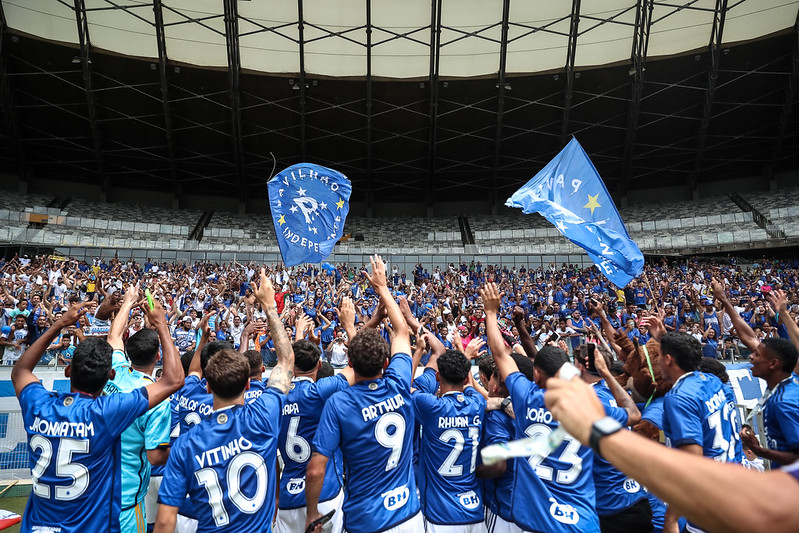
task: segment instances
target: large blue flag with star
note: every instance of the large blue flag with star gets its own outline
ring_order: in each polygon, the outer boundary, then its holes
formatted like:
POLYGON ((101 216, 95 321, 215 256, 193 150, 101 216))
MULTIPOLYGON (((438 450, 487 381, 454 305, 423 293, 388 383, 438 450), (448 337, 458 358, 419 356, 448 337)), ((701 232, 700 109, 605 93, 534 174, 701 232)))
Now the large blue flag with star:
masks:
POLYGON ((642 272, 644 258, 635 242, 630 238, 616 207, 601 178, 588 156, 576 139, 572 138, 565 148, 537 174, 506 201, 506 206, 521 208, 525 214, 538 212, 557 227, 564 236, 583 248, 608 279, 619 287, 623 287, 642 272))
POLYGON ((317 263, 325 260, 331 253, 337 241, 341 238, 345 222, 349 209, 349 201, 352 188, 349 179, 338 171, 318 165, 306 163, 300 163, 287 168, 273 177, 268 183, 268 192, 272 216, 278 242, 285 265, 292 266, 303 263, 317 263))

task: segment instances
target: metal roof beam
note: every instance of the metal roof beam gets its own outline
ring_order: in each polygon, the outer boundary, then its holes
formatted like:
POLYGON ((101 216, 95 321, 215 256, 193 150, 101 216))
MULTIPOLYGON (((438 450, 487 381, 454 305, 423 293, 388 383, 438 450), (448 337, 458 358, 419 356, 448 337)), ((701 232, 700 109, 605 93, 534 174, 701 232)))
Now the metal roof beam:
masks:
POLYGON ((372 114, 373 110, 372 93, 372 23, 371 14, 372 0, 366 0, 366 156, 367 178, 367 191, 366 198, 368 214, 371 215, 371 211, 373 203, 373 158, 372 135, 372 114))
POLYGON ((304 19, 303 8, 303 0, 298 0, 298 28, 299 62, 299 89, 300 129, 301 154, 303 161, 307 161, 307 137, 306 118, 307 113, 306 108, 306 82, 305 59, 304 19))
POLYGON ((430 46, 429 83, 430 87, 429 100, 428 160, 427 201, 428 210, 432 207, 435 189, 435 178, 437 131, 439 95, 439 77, 441 24, 442 0, 431 0, 430 46))
POLYGON ((708 69, 708 79, 704 96, 703 107, 696 149, 694 169, 690 176, 690 190, 695 191, 701 173, 707 135, 711 117, 712 106, 715 95, 721 55, 723 32, 727 11, 727 0, 716 0, 714 15, 709 45, 710 63, 708 69))
POLYGON ((794 46, 791 66, 792 71, 786 82, 785 93, 785 98, 781 114, 777 133, 770 163, 765 167, 765 176, 770 182, 773 178, 779 168, 783 143, 794 106, 797 94, 797 85, 799 85, 799 14, 797 20, 794 26, 794 46))
POLYGON ((7 68, 9 53, 6 41, 8 32, 8 28, 2 4, 0 2, 0 103, 6 132, 11 140, 11 144, 16 160, 20 177, 23 182, 27 182, 29 177, 29 169, 24 146, 21 139, 17 114, 12 83, 7 68))
POLYGON ((569 119, 571 109, 573 92, 574 72, 574 67, 578 36, 579 36, 579 20, 581 0, 572 0, 571 20, 567 51, 567 59, 565 67, 565 85, 564 94, 563 115, 561 125, 561 134, 560 136, 561 146, 565 146, 568 141, 569 119))
POLYGON ((229 79, 229 89, 233 151, 235 168, 235 179, 240 201, 245 202, 247 195, 244 179, 244 155, 242 137, 240 74, 241 69, 238 27, 238 19, 237 0, 224 0, 225 35, 226 39, 229 79))
POLYGON ((649 38, 652 22, 652 15, 654 7, 654 0, 637 0, 636 17, 631 58, 631 67, 630 74, 633 78, 631 86, 632 92, 630 103, 622 164, 622 168, 619 193, 625 195, 627 190, 632 171, 632 160, 634 156, 644 82, 644 76, 649 38))
POLYGON ((107 192, 109 183, 105 171, 105 166, 101 134, 97 117, 97 109, 94 97, 91 57, 91 47, 86 9, 84 0, 74 0, 74 6, 80 49, 80 55, 83 73, 83 78, 90 129, 95 153, 97 171, 102 193, 107 192))
POLYGON ((509 22, 510 0, 503 0, 503 9, 501 26, 500 57, 497 90, 497 102, 496 131, 495 138, 491 193, 492 213, 497 203, 498 195, 498 183, 499 161, 502 139, 505 96, 505 92, 509 88, 506 84, 506 66, 508 42, 509 22))
POLYGON ((165 136, 167 145, 171 181, 173 192, 175 199, 179 196, 179 186, 177 178, 174 138, 172 124, 172 117, 169 93, 169 86, 167 69, 168 65, 163 14, 162 0, 154 0, 153 6, 158 54, 158 58, 161 98, 163 111, 165 136))

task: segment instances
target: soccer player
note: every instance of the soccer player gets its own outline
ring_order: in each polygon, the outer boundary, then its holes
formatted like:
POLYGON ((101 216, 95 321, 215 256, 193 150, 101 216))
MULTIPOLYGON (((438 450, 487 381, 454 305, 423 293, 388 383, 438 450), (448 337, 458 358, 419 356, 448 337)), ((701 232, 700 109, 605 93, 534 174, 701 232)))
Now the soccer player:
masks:
MULTIPOLYGON (((666 445, 697 455, 708 457, 723 462, 740 462, 742 450, 739 434, 735 429, 737 412, 721 382, 716 376, 699 372, 698 367, 703 354, 700 343, 690 335, 678 332, 665 333, 665 329, 657 317, 651 316, 643 320, 659 341, 661 354, 658 360, 662 378, 674 383, 664 400, 663 427, 666 445)), ((672 527, 678 516, 669 508, 666 513, 664 529, 672 527)), ((691 531, 702 531, 696 525, 689 522, 687 527, 691 531)))
POLYGON ((247 350, 242 353, 248 361, 250 368, 250 373, 249 377, 250 383, 249 389, 245 393, 245 401, 249 403, 261 395, 266 389, 266 383, 263 382, 262 376, 265 369, 260 351, 254 350, 247 350))
MULTIPOLYGON (((112 367, 112 348, 104 339, 94 338, 86 339, 77 346, 71 365, 64 370, 71 383, 71 393, 55 393, 46 390, 32 372, 47 347, 64 327, 75 323, 84 311, 84 303, 71 306, 22 356, 12 372, 11 377, 21 408, 29 441, 33 488, 22 522, 22 531, 59 531, 63 533, 84 533, 88 531, 102 531, 119 532, 121 473, 119 467, 121 434, 137 418, 164 400, 179 387, 182 381, 182 370, 176 351, 164 350, 163 379, 131 392, 101 397, 104 385, 115 373, 112 367)), ((154 309, 145 311, 165 346, 170 339, 163 308, 157 303, 154 309)))
MULTIPOLYGON (((526 461, 517 461, 513 490, 512 518, 518 526, 527 531, 548 531, 599 532, 599 523, 595 508, 595 493, 592 475, 592 451, 567 435, 561 444, 545 457, 532 456, 526 461)), ((495 283, 487 283, 481 291, 486 315, 486 331, 497 368, 511 396, 515 419, 515 438, 546 438, 558 427, 544 403, 544 385, 547 379, 555 375, 568 360, 568 355, 562 350, 553 346, 546 346, 539 350, 534 361, 536 382, 531 382, 519 372, 516 364, 510 356, 511 350, 504 342, 496 319, 501 299, 495 283)))
POLYGON ((249 385, 250 365, 245 357, 232 349, 225 349, 213 355, 206 365, 204 373, 208 388, 212 392, 214 411, 195 428, 179 437, 173 446, 159 493, 160 505, 155 528, 156 533, 172 533, 175 529, 179 508, 189 495, 197 512, 198 532, 270 532, 273 519, 276 485, 277 436, 279 431, 281 413, 293 374, 294 356, 288 338, 280 325, 272 284, 262 270, 255 297, 266 311, 275 338, 278 362, 272 371, 265 391, 251 403, 245 403, 244 394, 249 385))
POLYGON ((409 390, 412 374, 412 365, 408 327, 387 287, 385 265, 378 255, 371 259, 372 275, 366 274, 387 312, 394 334, 390 348, 379 332, 371 328, 361 330, 349 342, 349 359, 355 374, 353 386, 336 394, 326 403, 313 443, 313 453, 306 472, 307 526, 319 517, 318 504, 328 461, 341 449, 347 469, 347 481, 343 506, 345 530, 351 533, 368 533, 381 532, 400 533, 421 531, 424 527, 412 469, 414 414, 409 390))
MULTIPOLYGON (((168 456, 171 415, 170 403, 165 400, 138 418, 123 432, 121 440, 121 474, 122 488, 121 513, 119 519, 121 533, 137 533, 145 530, 147 523, 144 501, 149 485, 151 465, 165 465, 168 456)), ((143 329, 131 336, 125 345, 122 338, 130 312, 139 299, 139 286, 130 286, 124 295, 121 306, 111 325, 107 339, 112 349, 112 367, 115 372, 114 378, 106 384, 103 392, 107 395, 130 392, 156 382, 152 376, 155 364, 159 357, 159 338, 155 330, 143 329)), ((177 350, 171 340, 164 345, 164 350, 177 350)))
MULTIPOLYGON (((294 376, 283 412, 279 441, 279 451, 284 463, 279 486, 279 506, 275 528, 276 533, 291 533, 305 530, 306 518, 305 479, 307 464, 311 456, 311 445, 326 401, 334 394, 348 387, 353 374, 350 368, 332 378, 319 381, 317 373, 321 367, 321 349, 309 340, 299 340, 293 344, 295 360, 294 367, 294 376)), ((331 533, 338 533, 342 530, 343 517, 340 511, 343 498, 343 459, 338 452, 327 464, 318 509, 322 515, 332 510, 337 510, 332 519, 331 533)))
POLYGON ((480 533, 486 530, 484 520, 481 491, 475 475, 476 462, 485 407, 485 399, 471 386, 465 387, 469 380, 470 363, 462 352, 447 350, 438 357, 436 377, 439 384, 438 395, 418 391, 412 397, 415 414, 422 427, 417 478, 426 530, 430 533, 458 532, 465 533, 480 533))
MULTIPOLYGON (((628 531, 647 532, 652 530, 652 511, 646 492, 637 481, 630 478, 615 468, 598 454, 593 455, 593 476, 596 493, 596 507, 602 533, 624 533, 628 531)), ((579 347, 574 354, 575 364, 580 368, 583 380, 592 385, 605 409, 606 415, 614 419, 625 427, 633 426, 641 420, 641 414, 630 395, 621 387, 608 370, 608 356, 603 352, 603 348, 591 343, 579 347)))
MULTIPOLYGON (((731 319, 738 335, 743 343, 752 350, 750 357, 752 375, 766 381, 768 390, 761 401, 763 410, 764 428, 768 444, 767 448, 762 447, 751 430, 742 431, 741 436, 752 451, 758 456, 772 461, 772 468, 790 464, 799 460, 799 382, 792 373, 797 362, 797 349, 790 341, 780 338, 767 338, 760 341, 747 323, 734 309, 721 284, 713 279, 712 285, 715 297, 720 300, 731 319)), ((771 295, 770 300, 777 309, 783 308, 787 315, 787 308, 783 302, 785 298, 781 291, 774 291, 780 294, 771 295)), ((788 314, 786 320, 792 320, 788 314)))

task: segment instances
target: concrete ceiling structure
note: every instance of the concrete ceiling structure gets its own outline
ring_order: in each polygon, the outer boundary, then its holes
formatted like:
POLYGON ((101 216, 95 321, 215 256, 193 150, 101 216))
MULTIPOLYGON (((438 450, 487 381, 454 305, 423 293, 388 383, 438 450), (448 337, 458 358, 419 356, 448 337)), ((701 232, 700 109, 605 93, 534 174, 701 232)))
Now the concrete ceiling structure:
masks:
POLYGON ((17 173, 24 178, 54 178, 106 188, 121 183, 143 189, 240 197, 262 192, 271 172, 305 160, 337 168, 353 180, 355 200, 439 201, 505 198, 541 168, 573 136, 577 136, 612 191, 618 194, 678 184, 694 191, 699 184, 739 177, 763 176, 764 183, 778 171, 799 168, 799 114, 796 109, 799 74, 798 0, 578 0, 542 2, 515 0, 288 0, 1 0, 0 39, 1 171, 17 173))

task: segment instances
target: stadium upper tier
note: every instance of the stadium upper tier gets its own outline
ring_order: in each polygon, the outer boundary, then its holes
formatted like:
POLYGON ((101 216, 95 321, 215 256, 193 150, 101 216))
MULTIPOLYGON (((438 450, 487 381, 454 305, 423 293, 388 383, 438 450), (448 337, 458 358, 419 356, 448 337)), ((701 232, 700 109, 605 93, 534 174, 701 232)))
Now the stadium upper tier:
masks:
MULTIPOLYGON (((204 214, 195 210, 176 210, 133 204, 101 204, 78 199, 68 202, 64 208, 50 207, 51 197, 3 192, 0 196, 0 242, 66 247, 93 247, 107 249, 175 250, 276 253, 278 248, 271 216, 267 214, 240 214, 214 212, 199 240, 188 238, 204 214)), ((727 197, 715 197, 693 202, 677 202, 632 206, 620 210, 629 232, 642 251, 652 253, 744 248, 784 244, 799 238, 799 189, 790 189, 774 193, 754 193, 743 196, 771 221, 766 221, 768 230, 757 223, 757 215, 743 210, 727 197)), ((536 214, 527 216, 517 210, 501 215, 467 214, 466 218, 474 239, 474 245, 465 245, 457 216, 369 218, 350 216, 347 221, 342 239, 335 249, 337 253, 368 253, 372 252, 413 254, 468 253, 531 254, 580 254, 580 249, 564 238, 548 221, 536 214)))

